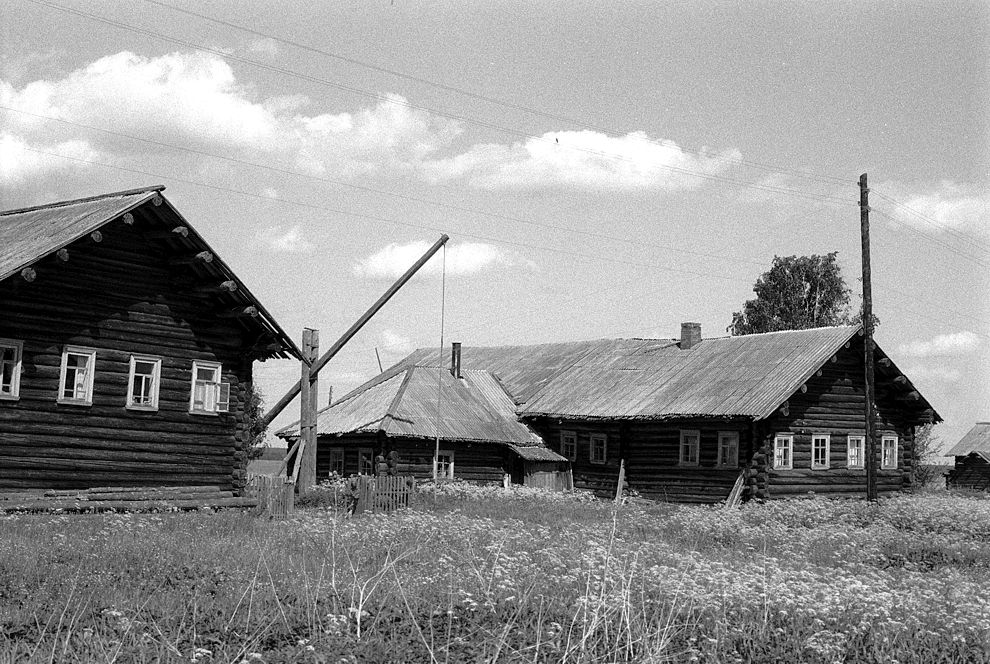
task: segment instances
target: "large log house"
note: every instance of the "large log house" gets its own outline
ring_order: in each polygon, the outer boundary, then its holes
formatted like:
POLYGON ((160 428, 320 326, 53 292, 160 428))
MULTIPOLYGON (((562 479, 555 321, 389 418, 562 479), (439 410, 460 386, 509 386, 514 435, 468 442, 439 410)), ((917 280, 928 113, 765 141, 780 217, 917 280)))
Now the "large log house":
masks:
POLYGON ((162 186, 0 212, 0 489, 79 489, 97 486, 216 486, 237 492, 245 485, 248 435, 245 406, 251 385, 253 361, 301 355, 295 345, 245 286, 162 194, 162 186))
MULTIPOLYGON (((453 430, 467 420, 480 420, 481 414, 460 404, 473 389, 474 399, 497 390, 514 408, 514 420, 528 429, 534 450, 548 448, 570 461, 575 487, 613 495, 623 461, 629 487, 650 498, 681 502, 713 502, 725 499, 741 474, 746 497, 771 498, 805 494, 865 495, 864 341, 858 325, 702 340, 699 324, 684 323, 680 340, 616 339, 539 345, 462 349, 460 364, 466 377, 480 371, 492 379, 483 387, 463 380, 452 386, 436 349, 422 349, 321 412, 319 419, 319 471, 368 472, 371 466, 359 467, 361 456, 396 448, 412 472, 428 476, 433 447, 428 438, 439 417, 444 468, 454 477, 496 482, 504 472, 519 481, 512 459, 497 452, 514 440, 498 440, 489 426, 488 442, 476 441, 473 452, 455 450, 453 430), (401 406, 416 374, 432 376, 432 390, 412 408, 401 406), (437 371, 444 380, 437 413, 437 371), (423 435, 416 448, 408 432, 419 429, 423 435)), ((942 419, 884 353, 876 347, 876 415, 879 455, 878 490, 889 493, 913 484, 915 426, 942 419)), ((293 436, 292 427, 279 435, 293 436)))

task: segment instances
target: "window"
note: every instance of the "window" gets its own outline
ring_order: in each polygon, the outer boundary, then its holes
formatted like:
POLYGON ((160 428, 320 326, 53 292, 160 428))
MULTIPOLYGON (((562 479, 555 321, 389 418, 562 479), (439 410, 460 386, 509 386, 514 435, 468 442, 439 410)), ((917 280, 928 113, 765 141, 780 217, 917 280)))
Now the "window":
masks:
POLYGON ((699 464, 700 432, 696 430, 690 431, 681 430, 680 433, 680 450, 679 461, 680 465, 696 466, 699 464))
POLYGON ((865 437, 860 435, 851 435, 848 437, 847 456, 847 467, 854 469, 861 469, 865 467, 865 456, 864 452, 865 446, 865 437))
POLYGON ((898 466, 898 438, 894 435, 883 435, 882 441, 881 469, 896 469, 898 466))
POLYGON ((131 355, 130 362, 126 407, 130 409, 154 411, 158 409, 160 375, 162 360, 156 357, 131 355))
POLYGON ((229 411, 230 393, 230 384, 221 382, 221 364, 213 362, 199 361, 194 361, 192 369, 192 387, 190 401, 190 412, 196 414, 207 414, 224 413, 229 411))
POLYGON ((331 449, 329 454, 330 458, 330 475, 336 474, 343 477, 344 471, 344 449, 331 449))
POLYGON ((62 404, 83 405, 92 405, 92 400, 96 351, 92 349, 70 346, 66 346, 63 353, 61 363, 59 389, 57 402, 62 404))
POLYGON ((734 467, 738 466, 738 452, 739 434, 736 432, 719 432, 718 437, 718 452, 717 465, 721 467, 734 467))
POLYGON ((830 466, 830 434, 812 434, 812 452, 811 469, 828 469, 830 466))
POLYGON ((606 463, 607 453, 607 436, 603 434, 592 434, 590 437, 590 462, 598 464, 602 464, 606 463))
POLYGON ((435 476, 439 479, 453 479, 454 475, 454 452, 450 450, 440 450, 436 458, 435 469, 435 476))
POLYGON ((775 436, 773 465, 774 469, 793 469, 792 457, 793 445, 793 434, 782 434, 775 436))
POLYGON ((0 339, 0 399, 17 399, 19 395, 19 386, 22 363, 22 353, 23 347, 22 342, 6 339, 0 339))
POLYGON ((561 455, 572 461, 577 459, 577 438, 576 433, 568 431, 563 431, 561 434, 561 455))
POLYGON ((362 475, 374 475, 374 459, 373 450, 369 448, 361 448, 358 452, 358 473, 362 475))

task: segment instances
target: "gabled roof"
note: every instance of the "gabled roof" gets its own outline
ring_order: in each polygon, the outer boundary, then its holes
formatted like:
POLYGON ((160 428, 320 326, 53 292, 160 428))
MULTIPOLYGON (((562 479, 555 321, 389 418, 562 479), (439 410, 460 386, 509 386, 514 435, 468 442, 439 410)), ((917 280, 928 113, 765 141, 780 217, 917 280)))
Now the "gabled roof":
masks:
POLYGON ((979 454, 990 462, 990 422, 979 422, 954 446, 945 453, 945 456, 966 456, 973 453, 979 454))
POLYGON ((259 315, 245 321, 245 325, 251 326, 276 341, 278 349, 262 353, 264 357, 292 355, 301 357, 299 349, 269 313, 233 272, 161 193, 165 187, 158 185, 149 187, 0 212, 0 282, 129 213, 141 218, 142 223, 161 226, 169 230, 180 225, 189 230, 187 236, 170 238, 167 242, 180 243, 183 249, 190 252, 209 251, 214 257, 209 264, 195 268, 216 281, 235 281, 238 290, 223 296, 233 305, 255 306, 259 315))

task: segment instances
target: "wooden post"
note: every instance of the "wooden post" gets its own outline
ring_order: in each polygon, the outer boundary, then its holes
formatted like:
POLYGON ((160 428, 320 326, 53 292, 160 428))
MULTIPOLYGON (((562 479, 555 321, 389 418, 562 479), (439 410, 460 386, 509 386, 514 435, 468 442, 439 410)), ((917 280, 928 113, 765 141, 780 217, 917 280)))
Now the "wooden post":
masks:
POLYGON ((625 459, 620 459, 620 467, 615 497, 613 501, 617 503, 621 501, 625 479, 625 459))
POLYGON ((865 414, 867 497, 868 501, 878 500, 877 481, 877 451, 874 421, 874 410, 875 392, 872 299, 869 216, 867 174, 863 173, 859 179, 861 223, 863 311, 865 379, 865 414))
POLYGON ((297 491, 301 494, 310 490, 316 483, 316 401, 314 397, 317 386, 317 374, 312 371, 312 363, 318 355, 319 335, 317 330, 307 328, 303 330, 302 343, 303 361, 301 365, 300 435, 301 441, 300 452, 297 457, 299 472, 297 491))

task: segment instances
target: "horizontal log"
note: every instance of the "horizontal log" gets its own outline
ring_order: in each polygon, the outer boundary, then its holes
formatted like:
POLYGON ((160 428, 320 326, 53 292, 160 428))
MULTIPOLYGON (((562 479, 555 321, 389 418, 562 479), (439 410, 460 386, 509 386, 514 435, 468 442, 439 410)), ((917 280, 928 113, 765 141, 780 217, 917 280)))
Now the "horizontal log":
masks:
POLYGON ((97 230, 90 233, 90 237, 92 241, 96 243, 101 243, 104 238, 102 231, 97 230))
POLYGON ((53 474, 90 472, 105 479, 99 483, 105 485, 119 475, 130 473, 157 473, 164 479, 169 476, 184 477, 193 477, 199 475, 221 476, 229 474, 232 469, 228 467, 211 466, 205 467, 193 464, 158 462, 154 463, 134 462, 113 458, 95 459, 65 459, 40 456, 26 457, 17 457, 0 454, 0 473, 27 470, 53 474))
POLYGON ((211 252, 207 251, 202 251, 190 256, 179 256, 168 259, 168 264, 174 266, 181 266, 195 264, 208 264, 213 262, 213 256, 211 252))
POLYGON ((69 262, 69 251, 65 248, 60 248, 56 253, 57 258, 62 262, 69 262))
POLYGON ((219 318, 228 318, 257 317, 259 314, 257 307, 253 306, 240 307, 219 311, 215 314, 219 318))
POLYGON ((179 225, 167 230, 159 229, 150 229, 144 232, 145 237, 152 240, 161 239, 188 238, 189 230, 186 226, 179 225))
POLYGON ((231 293, 238 290, 237 282, 232 280, 227 280, 216 285, 202 286, 196 286, 192 288, 192 292, 200 294, 214 294, 231 293))
POLYGON ((46 511, 54 509, 65 511, 144 511, 160 509, 164 507, 186 510, 209 508, 253 508, 258 506, 258 499, 245 497, 229 497, 225 498, 207 498, 186 500, 150 501, 85 501, 81 502, 44 500, 10 504, 0 503, 0 511, 46 511))
POLYGON ((37 277, 37 273, 35 269, 30 267, 27 267, 22 269, 20 273, 25 282, 31 283, 35 281, 37 277))

